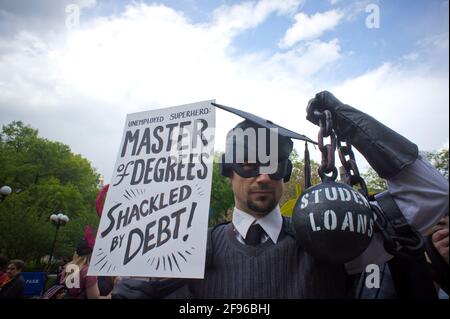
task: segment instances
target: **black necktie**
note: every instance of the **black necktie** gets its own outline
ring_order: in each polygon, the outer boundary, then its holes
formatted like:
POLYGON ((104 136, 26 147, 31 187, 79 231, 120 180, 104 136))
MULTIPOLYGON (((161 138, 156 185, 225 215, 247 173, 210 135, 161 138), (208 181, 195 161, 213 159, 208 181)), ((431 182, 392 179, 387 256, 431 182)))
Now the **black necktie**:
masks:
POLYGON ((256 246, 260 244, 261 242, 262 237, 265 232, 263 228, 258 224, 253 224, 249 229, 246 236, 245 241, 246 244, 252 246, 256 246))

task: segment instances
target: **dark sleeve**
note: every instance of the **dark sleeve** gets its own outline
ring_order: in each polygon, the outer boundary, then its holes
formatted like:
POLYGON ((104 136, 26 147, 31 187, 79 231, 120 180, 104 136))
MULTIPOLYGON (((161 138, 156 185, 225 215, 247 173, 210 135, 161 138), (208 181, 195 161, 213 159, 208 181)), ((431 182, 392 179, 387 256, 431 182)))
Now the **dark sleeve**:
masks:
POLYGON ((26 284, 24 279, 22 278, 24 277, 19 277, 14 280, 8 285, 2 289, 0 296, 0 298, 5 299, 18 299, 23 297, 23 293, 25 289, 26 284))
POLYGON ((100 293, 101 296, 106 296, 113 290, 114 286, 114 278, 112 277, 99 276, 97 280, 98 280, 98 286, 100 293))
POLYGON ((361 288, 361 284, 362 274, 358 273, 359 274, 346 275, 346 298, 350 299, 354 299, 359 298, 359 293, 361 288))
POLYGON ((174 293, 179 289, 186 285, 186 279, 167 278, 169 279, 163 279, 144 281, 137 279, 121 279, 116 285, 112 294, 112 299, 158 299, 165 298, 174 293))

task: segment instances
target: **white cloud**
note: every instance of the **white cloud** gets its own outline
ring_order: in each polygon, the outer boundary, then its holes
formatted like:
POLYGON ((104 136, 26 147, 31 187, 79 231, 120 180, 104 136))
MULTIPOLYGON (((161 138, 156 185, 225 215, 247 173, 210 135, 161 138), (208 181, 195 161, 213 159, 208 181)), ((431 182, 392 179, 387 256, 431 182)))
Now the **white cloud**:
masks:
POLYGON ((408 54, 407 54, 402 57, 403 59, 409 61, 413 61, 417 60, 420 56, 421 55, 417 52, 412 52, 408 54))
POLYGON ((41 0, 37 1, 19 0, 12 1, 8 0, 0 0, 0 30, 4 31, 29 29, 35 31, 49 31, 54 33, 59 32, 64 27, 64 23, 68 13, 67 9, 71 6, 77 6, 80 10, 82 16, 84 10, 97 6, 97 0, 41 0))
POLYGON ((91 8, 95 6, 96 6, 97 2, 96 0, 80 0, 76 1, 81 8, 91 8))
POLYGON ((428 37, 417 42, 417 46, 425 50, 436 50, 441 51, 448 52, 449 48, 449 34, 447 31, 446 33, 438 34, 431 36, 428 37))
POLYGON ((302 4, 303 0, 288 0, 284 1, 274 0, 262 0, 257 2, 251 1, 244 2, 234 5, 223 5, 214 10, 212 19, 214 32, 221 36, 228 41, 223 44, 228 45, 232 38, 238 33, 248 29, 255 28, 267 19, 270 14, 276 13, 279 15, 287 15, 294 14, 301 4, 302 4))
POLYGON ((362 14, 367 14, 366 9, 369 5, 379 5, 379 0, 359 0, 355 1, 351 1, 343 10, 345 18, 345 20, 350 22, 355 20, 356 19, 362 14))
POLYGON ((327 65, 339 59, 341 55, 340 52, 341 48, 337 39, 334 39, 328 42, 315 41, 307 43, 303 46, 301 46, 283 53, 277 53, 268 61, 275 65, 283 65, 290 69, 294 68, 297 75, 304 77, 308 77, 313 75, 327 65))
POLYGON ((279 45, 282 48, 288 48, 301 41, 308 40, 320 37, 325 31, 334 29, 339 23, 343 16, 343 14, 336 10, 332 10, 322 13, 317 13, 311 16, 309 16, 304 13, 298 13, 295 17, 295 22, 286 32, 283 38, 280 40, 279 45))

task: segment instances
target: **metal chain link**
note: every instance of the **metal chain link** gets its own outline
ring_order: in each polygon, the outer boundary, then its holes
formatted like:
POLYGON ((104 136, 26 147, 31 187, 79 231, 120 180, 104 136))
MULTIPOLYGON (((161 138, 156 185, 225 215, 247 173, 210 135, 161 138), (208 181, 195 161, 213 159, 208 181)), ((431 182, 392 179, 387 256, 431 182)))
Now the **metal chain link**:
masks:
POLYGON ((384 246, 385 250, 394 256, 405 258, 411 258, 411 256, 423 255, 424 239, 418 231, 412 228, 412 234, 399 234, 398 230, 393 228, 392 224, 388 223, 388 219, 380 208, 372 203, 370 205, 375 217, 375 229, 380 232, 384 240, 384 246))
POLYGON ((345 172, 345 178, 344 182, 352 187, 359 185, 359 190, 366 198, 370 198, 369 197, 367 186, 365 181, 360 175, 358 167, 356 163, 355 156, 351 144, 345 141, 345 146, 340 143, 342 142, 339 138, 337 141, 339 158, 344 168, 345 172), (348 159, 345 157, 348 156, 348 159))
POLYGON ((336 135, 332 129, 332 118, 330 110, 324 110, 326 111, 314 113, 319 117, 319 122, 320 128, 318 136, 318 147, 322 154, 322 159, 321 164, 319 168, 319 175, 322 181, 334 181, 337 177, 337 170, 335 166, 336 135), (324 145, 324 137, 330 137, 330 144, 324 145), (326 174, 330 174, 331 172, 331 176, 327 176, 326 174))

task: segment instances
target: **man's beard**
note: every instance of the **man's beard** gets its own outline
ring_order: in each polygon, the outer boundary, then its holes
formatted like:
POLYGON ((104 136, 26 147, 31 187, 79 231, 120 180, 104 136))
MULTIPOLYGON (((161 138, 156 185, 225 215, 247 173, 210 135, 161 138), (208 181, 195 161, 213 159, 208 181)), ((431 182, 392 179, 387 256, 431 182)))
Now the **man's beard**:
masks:
POLYGON ((259 215, 264 216, 271 212, 278 204, 276 197, 276 190, 268 184, 260 184, 249 189, 249 195, 247 198, 247 207, 259 215), (268 191, 272 193, 268 194, 261 194, 257 196, 253 200, 251 193, 257 192, 260 191, 268 191))
POLYGON ((272 211, 277 205, 278 204, 274 197, 273 199, 266 203, 265 203, 262 205, 258 205, 255 201, 251 200, 248 200, 247 203, 247 207, 253 211, 263 216, 266 215, 272 211))

